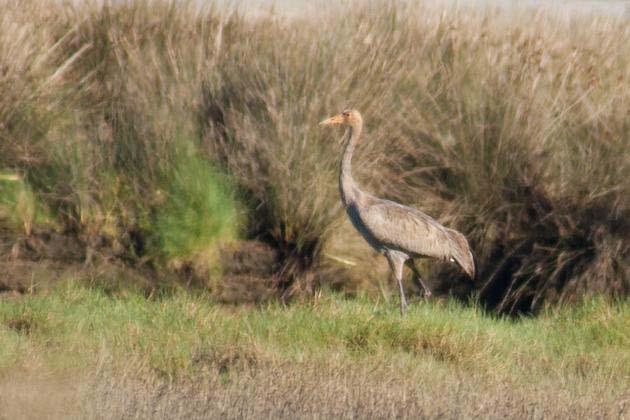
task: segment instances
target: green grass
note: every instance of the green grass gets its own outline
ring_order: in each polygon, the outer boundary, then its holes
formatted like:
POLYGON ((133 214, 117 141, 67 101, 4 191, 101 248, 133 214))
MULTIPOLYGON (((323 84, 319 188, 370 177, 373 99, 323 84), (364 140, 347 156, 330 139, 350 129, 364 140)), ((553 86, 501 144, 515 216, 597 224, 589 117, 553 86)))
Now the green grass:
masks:
POLYGON ((608 302, 603 299, 588 300, 574 308, 551 311, 539 317, 514 320, 492 317, 477 308, 439 301, 418 303, 411 308, 409 315, 401 318, 396 308, 364 298, 347 300, 335 295, 324 294, 310 304, 285 306, 276 303, 256 308, 237 308, 209 303, 208 296, 184 292, 147 298, 139 293, 129 292, 114 296, 70 282, 57 286, 50 294, 3 300, 0 312, 2 363, 7 368, 34 354, 54 364, 75 363, 77 356, 86 363, 95 362, 105 352, 114 355, 114 361, 124 362, 128 357, 146 360, 150 367, 171 376, 196 375, 195 356, 229 350, 253 357, 293 360, 324 357, 333 353, 349 358, 413 358, 432 360, 461 368, 505 371, 509 375, 547 375, 550 370, 569 375, 579 372, 621 379, 627 377, 630 358, 626 350, 629 344, 630 307, 627 302, 608 302))
POLYGON ((629 333, 630 305, 627 301, 611 301, 601 298, 587 299, 575 307, 550 310, 535 318, 511 319, 491 316, 477 308, 444 301, 422 302, 412 306, 406 317, 401 317, 396 307, 363 296, 351 300, 325 292, 308 304, 270 304, 257 307, 226 306, 212 303, 207 295, 182 291, 152 296, 122 289, 113 294, 72 280, 60 283, 47 293, 2 298, 0 309, 0 406, 10 413, 27 417, 56 408, 62 413, 76 412, 78 417, 97 417, 105 412, 116 417, 131 416, 188 417, 194 413, 256 416, 275 412, 274 417, 326 415, 411 415, 423 412, 426 417, 455 416, 530 416, 540 412, 549 417, 582 416, 613 416, 623 412, 623 403, 630 381, 629 333), (55 396, 45 400, 36 396, 41 392, 55 396), (79 407, 59 401, 83 401, 79 407), (25 396, 20 387, 31 389, 25 396))
POLYGON ((219 244, 236 240, 240 223, 234 189, 231 185, 229 179, 212 166, 211 162, 199 157, 197 153, 190 152, 181 154, 177 165, 166 175, 163 202, 157 206, 154 219, 149 229, 155 233, 159 251, 170 259, 192 257, 213 251, 219 244))
POLYGON ((54 225, 55 220, 42 202, 37 196, 27 182, 17 174, 0 172, 0 226, 5 225, 10 229, 20 233, 30 235, 34 226, 54 225))

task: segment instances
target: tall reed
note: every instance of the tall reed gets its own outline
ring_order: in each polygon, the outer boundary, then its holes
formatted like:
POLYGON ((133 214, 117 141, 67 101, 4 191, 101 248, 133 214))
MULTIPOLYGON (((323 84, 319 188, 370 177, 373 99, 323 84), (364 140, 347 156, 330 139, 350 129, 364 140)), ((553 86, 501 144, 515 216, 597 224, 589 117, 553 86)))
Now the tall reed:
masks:
MULTIPOLYGON (((535 311, 545 303, 562 302, 585 293, 628 294, 629 272, 628 134, 630 127, 630 28, 627 21, 604 18, 561 21, 539 12, 516 17, 464 9, 441 12, 427 5, 353 3, 315 16, 287 18, 271 15, 245 16, 234 11, 184 2, 138 0, 133 2, 72 5, 58 3, 3 1, 0 34, 0 170, 24 179, 34 198, 58 220, 57 224, 92 248, 112 247, 121 258, 143 263, 188 257, 240 236, 265 242, 276 250, 276 285, 285 292, 311 291, 320 284, 339 284, 337 261, 354 261, 364 269, 343 269, 348 287, 378 263, 353 240, 338 240, 348 229, 337 198, 336 175, 340 151, 334 134, 319 130, 317 121, 350 105, 361 110, 368 125, 354 163, 360 183, 375 194, 418 207, 470 237, 480 271, 474 289, 488 306, 504 312, 535 311), (176 223, 180 214, 200 223, 176 223)), ((465 296, 472 290, 461 287, 457 271, 432 263, 429 278, 441 291, 465 296)))

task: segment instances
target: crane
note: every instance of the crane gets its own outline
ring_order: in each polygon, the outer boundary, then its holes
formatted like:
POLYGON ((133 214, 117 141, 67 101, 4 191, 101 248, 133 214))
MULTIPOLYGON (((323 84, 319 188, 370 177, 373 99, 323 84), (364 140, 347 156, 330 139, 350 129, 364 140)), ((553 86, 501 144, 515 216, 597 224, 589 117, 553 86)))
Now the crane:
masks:
POLYGON ((379 198, 361 190, 352 176, 351 160, 363 128, 363 119, 358 110, 348 109, 319 123, 324 126, 340 125, 348 127, 340 168, 339 185, 341 200, 351 222, 364 239, 377 251, 385 256, 399 287, 401 315, 406 313, 407 305, 402 281, 404 264, 408 265, 420 283, 427 297, 431 297, 431 291, 421 278, 413 259, 428 257, 457 263, 472 280, 475 275, 475 267, 472 253, 464 235, 455 230, 445 227, 434 219, 419 210, 392 201, 379 198))

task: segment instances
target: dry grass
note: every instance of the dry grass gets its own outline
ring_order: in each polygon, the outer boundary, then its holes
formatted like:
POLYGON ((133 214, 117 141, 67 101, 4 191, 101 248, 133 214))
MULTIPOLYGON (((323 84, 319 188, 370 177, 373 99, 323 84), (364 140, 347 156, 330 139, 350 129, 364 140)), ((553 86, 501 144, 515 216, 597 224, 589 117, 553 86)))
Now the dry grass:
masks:
POLYGON ((188 388, 156 381, 138 393, 133 386, 121 392, 121 385, 115 380, 105 380, 96 387, 96 395, 109 391, 114 398, 108 401, 87 403, 86 412, 95 417, 102 412, 114 412, 116 417, 156 415, 161 418, 203 418, 209 416, 236 418, 257 418, 264 416, 279 418, 471 418, 520 418, 541 417, 548 418, 623 417, 625 403, 598 389, 558 387, 558 383, 517 384, 476 375, 467 377, 457 372, 441 372, 436 376, 436 370, 411 369, 402 378, 398 369, 405 369, 409 366, 377 366, 320 365, 312 366, 299 364, 261 369, 225 383, 216 380, 188 388))
MULTIPOLYGON (((351 290, 376 283, 373 257, 364 247, 345 240, 344 216, 338 203, 335 180, 339 151, 329 133, 318 129, 316 122, 348 105, 361 109, 367 122, 367 138, 358 150, 355 172, 364 186, 379 195, 417 206, 470 237, 481 273, 474 290, 485 304, 501 312, 538 311, 547 304, 572 301, 585 294, 627 295, 630 285, 628 266, 630 233, 627 178, 630 168, 627 156, 630 104, 630 30, 626 19, 577 17, 573 22, 533 13, 517 18, 468 10, 440 12, 429 7, 388 3, 376 8, 356 1, 329 14, 287 19, 263 14, 250 18, 216 8, 199 10, 194 3, 140 0, 109 5, 4 1, 0 29, 0 189, 12 177, 23 178, 29 211, 0 218, 13 231, 11 238, 33 235, 45 214, 46 223, 77 238, 84 245, 87 262, 102 255, 161 272, 167 266, 206 285, 221 284, 216 248, 240 235, 271 245, 277 257, 270 266, 274 287, 285 296, 312 292, 323 284, 351 290), (337 262, 346 260, 357 262, 358 270, 337 262)), ((465 296, 472 291, 460 286, 458 273, 436 266, 427 275, 440 291, 465 296)), ((0 201, 0 207, 14 206, 18 198, 0 201)))
POLYGON ((481 417, 486 418, 623 418, 627 413, 627 395, 610 395, 606 384, 567 386, 557 382, 516 383, 476 374, 471 375, 445 369, 411 369, 406 365, 375 366, 363 364, 352 366, 333 362, 329 364, 288 363, 241 372, 239 376, 227 378, 218 376, 194 382, 174 382, 154 377, 137 379, 138 371, 134 370, 112 373, 97 373, 89 378, 76 377, 65 379, 57 375, 48 378, 23 376, 0 384, 0 393, 4 419, 63 418, 75 417, 89 419, 153 418, 158 419, 249 418, 271 417, 276 418, 463 418, 481 417), (403 376, 399 369, 406 369, 403 376))

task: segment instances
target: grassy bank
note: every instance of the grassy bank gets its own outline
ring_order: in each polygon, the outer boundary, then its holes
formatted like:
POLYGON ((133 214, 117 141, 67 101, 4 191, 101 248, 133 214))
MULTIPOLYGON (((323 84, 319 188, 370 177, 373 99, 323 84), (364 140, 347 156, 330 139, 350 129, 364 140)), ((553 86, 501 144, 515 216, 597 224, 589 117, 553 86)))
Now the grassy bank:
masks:
POLYGON ((325 292, 306 305, 281 306, 276 304, 248 308, 210 304, 205 296, 184 292, 148 298, 132 291, 114 295, 68 281, 46 295, 3 299, 0 306, 0 405, 16 414, 31 397, 19 394, 19 387, 33 385, 33 401, 40 387, 54 387, 73 379, 57 391, 57 404, 45 398, 35 408, 47 405, 99 417, 104 409, 119 416, 147 415, 153 411, 166 417, 211 413, 290 416, 293 412, 305 415, 363 415, 492 416, 615 416, 622 412, 630 377, 628 356, 630 311, 627 303, 588 300, 573 308, 552 311, 535 318, 512 320, 490 317, 477 309, 444 302, 415 304, 406 318, 401 318, 394 307, 365 298, 349 300, 325 292))

